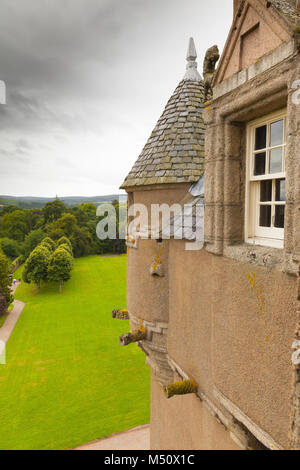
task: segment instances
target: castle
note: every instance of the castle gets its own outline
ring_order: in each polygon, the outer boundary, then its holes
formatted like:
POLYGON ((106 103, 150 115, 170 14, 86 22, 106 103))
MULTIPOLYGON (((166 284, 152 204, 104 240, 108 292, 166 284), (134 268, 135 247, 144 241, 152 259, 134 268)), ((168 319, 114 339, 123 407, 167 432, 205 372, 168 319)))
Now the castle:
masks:
POLYGON ((300 211, 300 2, 296 0, 234 0, 234 19, 224 50, 219 61, 218 47, 214 46, 206 54, 202 78, 197 70, 195 45, 192 39, 189 44, 186 74, 175 90, 141 154, 122 186, 128 192, 129 210, 127 305, 128 311, 119 313, 120 318, 130 317, 131 332, 121 337, 121 344, 137 343, 145 353, 152 374, 151 397, 151 450, 198 449, 300 449, 300 211), (166 227, 162 221, 154 228, 151 219, 135 221, 134 207, 152 208, 162 204, 187 208, 188 220, 175 213, 166 227), (180 228, 183 237, 175 236, 180 228))

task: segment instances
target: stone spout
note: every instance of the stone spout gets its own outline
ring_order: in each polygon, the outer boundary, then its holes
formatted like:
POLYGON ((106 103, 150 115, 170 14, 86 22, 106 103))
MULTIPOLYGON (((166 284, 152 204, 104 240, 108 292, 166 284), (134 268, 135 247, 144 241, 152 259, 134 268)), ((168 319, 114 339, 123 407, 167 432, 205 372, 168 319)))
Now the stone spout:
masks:
POLYGON ((129 320, 129 315, 128 310, 122 309, 118 309, 120 310, 113 310, 112 313, 112 318, 122 320, 129 320))
POLYGON ((146 329, 144 328, 140 328, 139 330, 133 331, 135 332, 125 334, 120 337, 120 343, 122 346, 126 346, 130 344, 138 342, 146 339, 146 329))
POLYGON ((198 386, 194 379, 189 379, 191 380, 186 380, 173 383, 164 386, 164 393, 166 397, 168 399, 178 395, 185 395, 193 393, 196 393, 198 386))

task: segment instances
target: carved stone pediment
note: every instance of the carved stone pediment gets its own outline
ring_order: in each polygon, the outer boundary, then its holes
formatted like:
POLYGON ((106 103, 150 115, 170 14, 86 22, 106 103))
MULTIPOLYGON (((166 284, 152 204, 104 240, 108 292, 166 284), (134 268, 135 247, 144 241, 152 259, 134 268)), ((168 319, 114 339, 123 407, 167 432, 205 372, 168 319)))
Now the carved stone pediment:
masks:
POLYGON ((236 15, 214 78, 213 87, 235 74, 247 68, 259 59, 284 43, 288 42, 293 37, 293 32, 290 26, 286 22, 272 6, 267 6, 267 2, 259 0, 246 0, 241 3, 236 15))

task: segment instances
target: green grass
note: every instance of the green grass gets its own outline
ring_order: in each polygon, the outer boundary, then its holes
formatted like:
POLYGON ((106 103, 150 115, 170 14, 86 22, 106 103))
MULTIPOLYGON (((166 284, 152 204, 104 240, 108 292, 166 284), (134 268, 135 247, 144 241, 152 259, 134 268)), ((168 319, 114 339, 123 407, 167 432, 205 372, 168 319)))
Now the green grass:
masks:
POLYGON ((118 337, 129 330, 129 321, 112 320, 111 313, 112 309, 126 307, 126 257, 103 258, 93 256, 76 260, 72 278, 64 287, 63 295, 58 294, 58 285, 43 285, 39 294, 35 294, 35 287, 23 283, 18 287, 15 297, 27 303, 7 346, 7 365, 0 365, 0 449, 63 449, 70 448, 149 422, 150 392, 150 371, 145 365, 145 357, 136 345, 121 348, 118 337))

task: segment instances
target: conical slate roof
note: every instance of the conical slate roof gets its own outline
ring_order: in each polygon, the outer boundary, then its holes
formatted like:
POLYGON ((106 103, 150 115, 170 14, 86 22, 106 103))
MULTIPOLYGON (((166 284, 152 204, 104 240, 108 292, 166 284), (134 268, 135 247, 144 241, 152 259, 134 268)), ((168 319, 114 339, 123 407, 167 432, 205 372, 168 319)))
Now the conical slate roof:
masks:
POLYGON ((197 182, 204 172, 204 149, 205 127, 202 115, 204 107, 204 89, 201 77, 197 70, 196 52, 193 40, 191 38, 189 46, 187 58, 188 63, 185 77, 179 84, 169 101, 163 113, 142 152, 126 179, 121 188, 126 189, 131 187, 148 185, 193 182, 197 182))

